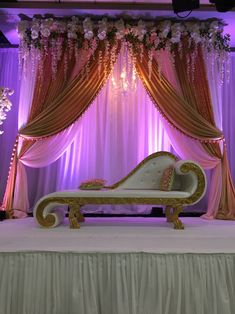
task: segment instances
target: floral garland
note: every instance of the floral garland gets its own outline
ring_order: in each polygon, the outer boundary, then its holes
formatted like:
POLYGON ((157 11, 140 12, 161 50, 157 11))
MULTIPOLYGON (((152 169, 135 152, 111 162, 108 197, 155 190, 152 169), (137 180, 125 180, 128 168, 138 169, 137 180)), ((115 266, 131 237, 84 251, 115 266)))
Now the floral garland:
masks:
POLYGON ((117 20, 109 20, 105 17, 100 20, 93 21, 89 16, 81 21, 78 17, 74 16, 67 19, 49 18, 26 20, 22 20, 18 25, 18 31, 20 39, 20 60, 23 61, 37 52, 37 59, 39 59, 50 50, 53 56, 52 65, 56 73, 56 65, 61 56, 63 47, 68 47, 70 57, 73 53, 78 57, 80 48, 95 48, 99 42, 103 42, 109 47, 119 40, 128 44, 132 51, 132 55, 142 51, 144 46, 149 52, 150 64, 151 65, 152 51, 157 51, 162 49, 170 51, 173 56, 176 49, 181 52, 183 39, 187 38, 189 51, 195 51, 200 44, 206 52, 220 58, 224 65, 230 48, 230 36, 227 34, 223 35, 223 31, 224 23, 220 20, 216 19, 204 20, 189 20, 185 21, 171 20, 154 21, 134 20, 123 21, 123 19, 117 20))
MULTIPOLYGON (((8 98, 8 96, 11 96, 14 92, 14 91, 8 88, 2 87, 0 87, 0 125, 2 125, 4 120, 6 119, 6 112, 10 111, 11 109, 12 104, 11 102, 8 98)), ((2 132, 4 131, 0 130, 0 135, 4 133, 2 132)))

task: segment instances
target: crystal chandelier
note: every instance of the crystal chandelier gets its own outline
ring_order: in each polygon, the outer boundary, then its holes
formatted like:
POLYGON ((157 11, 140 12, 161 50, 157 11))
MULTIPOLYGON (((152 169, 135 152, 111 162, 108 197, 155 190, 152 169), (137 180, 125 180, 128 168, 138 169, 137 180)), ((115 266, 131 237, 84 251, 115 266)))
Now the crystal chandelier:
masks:
POLYGON ((112 85, 114 90, 119 92, 122 94, 126 94, 127 91, 134 91, 136 90, 137 80, 136 70, 128 51, 127 47, 123 44, 122 46, 119 58, 121 58, 120 62, 121 66, 121 67, 118 72, 114 70, 112 74, 111 79, 112 85))
MULTIPOLYGON (((8 96, 11 96, 14 92, 14 91, 8 88, 0 87, 0 125, 2 125, 4 120, 6 119, 6 112, 10 111, 11 109, 12 104, 8 98, 8 96)), ((4 133, 2 132, 4 131, 0 130, 0 135, 4 133)))

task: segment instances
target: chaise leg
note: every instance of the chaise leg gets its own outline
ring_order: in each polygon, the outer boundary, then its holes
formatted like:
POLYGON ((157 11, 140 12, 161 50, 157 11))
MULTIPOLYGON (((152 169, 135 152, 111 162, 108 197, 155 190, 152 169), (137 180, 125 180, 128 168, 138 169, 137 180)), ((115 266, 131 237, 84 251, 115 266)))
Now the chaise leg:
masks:
POLYGON ((165 213, 167 220, 167 222, 173 222, 173 213, 172 215, 171 210, 172 206, 167 205, 165 209, 165 213))
POLYGON ((70 205, 69 218, 70 228, 73 229, 79 229, 80 227, 79 221, 80 222, 84 221, 84 218, 80 211, 80 206, 76 204, 77 205, 72 204, 74 205, 70 205))
POLYGON ((78 211, 77 216, 78 222, 85 222, 85 218, 81 212, 80 209, 80 205, 78 211))
POLYGON ((183 224, 179 218, 178 216, 181 211, 182 213, 182 208, 183 210, 182 206, 176 206, 174 207, 173 208, 173 216, 172 214, 173 221, 172 221, 174 224, 174 229, 182 230, 184 229, 184 225, 183 224))

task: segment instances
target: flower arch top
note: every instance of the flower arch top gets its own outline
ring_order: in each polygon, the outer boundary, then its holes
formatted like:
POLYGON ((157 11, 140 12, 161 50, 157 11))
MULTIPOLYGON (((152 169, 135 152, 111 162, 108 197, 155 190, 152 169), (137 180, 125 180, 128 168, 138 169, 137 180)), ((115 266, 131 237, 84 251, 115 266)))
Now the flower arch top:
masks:
POLYGON ((51 63, 54 67, 54 73, 56 70, 56 64, 61 57, 61 50, 64 49, 69 51, 70 56, 74 54, 78 59, 79 55, 79 49, 95 49, 101 40, 106 45, 112 45, 117 41, 125 42, 134 53, 140 52, 143 47, 151 51, 165 49, 169 51, 174 55, 175 52, 182 50, 183 43, 186 39, 188 51, 192 52, 196 51, 198 46, 202 47, 206 53, 212 54, 224 64, 230 49, 230 36, 227 34, 223 34, 224 23, 220 20, 216 19, 204 20, 187 20, 181 21, 175 19, 153 20, 126 20, 122 19, 116 20, 112 20, 105 17, 99 20, 88 17, 81 19, 76 16, 66 18, 46 18, 27 20, 22 20, 18 25, 18 31, 20 39, 20 62, 25 61, 36 54, 38 60, 50 50, 55 61, 51 63))

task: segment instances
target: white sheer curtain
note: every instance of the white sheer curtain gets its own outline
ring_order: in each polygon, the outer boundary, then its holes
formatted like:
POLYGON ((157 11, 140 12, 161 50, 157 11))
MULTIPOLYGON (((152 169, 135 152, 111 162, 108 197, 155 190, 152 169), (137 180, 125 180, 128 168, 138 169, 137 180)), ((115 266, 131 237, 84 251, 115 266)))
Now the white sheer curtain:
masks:
POLYGON ((18 49, 6 48, 0 48, 0 86, 8 87, 14 90, 14 94, 10 98, 12 103, 12 107, 11 111, 7 113, 7 118, 1 126, 1 129, 5 132, 0 137, 0 202, 2 200, 5 188, 9 167, 12 150, 18 130, 17 125, 18 114, 18 110, 19 92, 20 82, 18 74, 18 49))
POLYGON ((222 99, 221 103, 222 117, 222 127, 225 137, 227 145, 227 151, 228 159, 230 164, 230 168, 233 180, 235 183, 235 164, 234 160, 235 152, 235 123, 234 125, 235 117, 235 111, 234 107, 235 97, 235 90, 234 86, 235 82, 235 53, 233 52, 231 53, 230 72, 230 81, 225 81, 222 87, 222 99))
MULTIPOLYGON (((73 143, 59 161, 48 167, 40 169, 36 175, 38 183, 30 186, 31 202, 32 206, 40 196, 55 190, 75 188, 85 179, 97 177, 106 179, 108 184, 114 183, 125 175, 139 163, 146 156, 156 151, 163 150, 171 150, 170 145, 167 135, 163 129, 159 115, 144 89, 141 82, 137 78, 136 83, 136 89, 130 86, 126 91, 114 87, 111 77, 106 85, 93 103, 80 120, 80 127, 77 135, 73 143)), ((127 83, 131 81, 131 77, 132 72, 129 68, 128 58, 121 54, 115 66, 113 76, 117 85, 121 82, 120 76, 123 69, 127 68, 127 83)))

